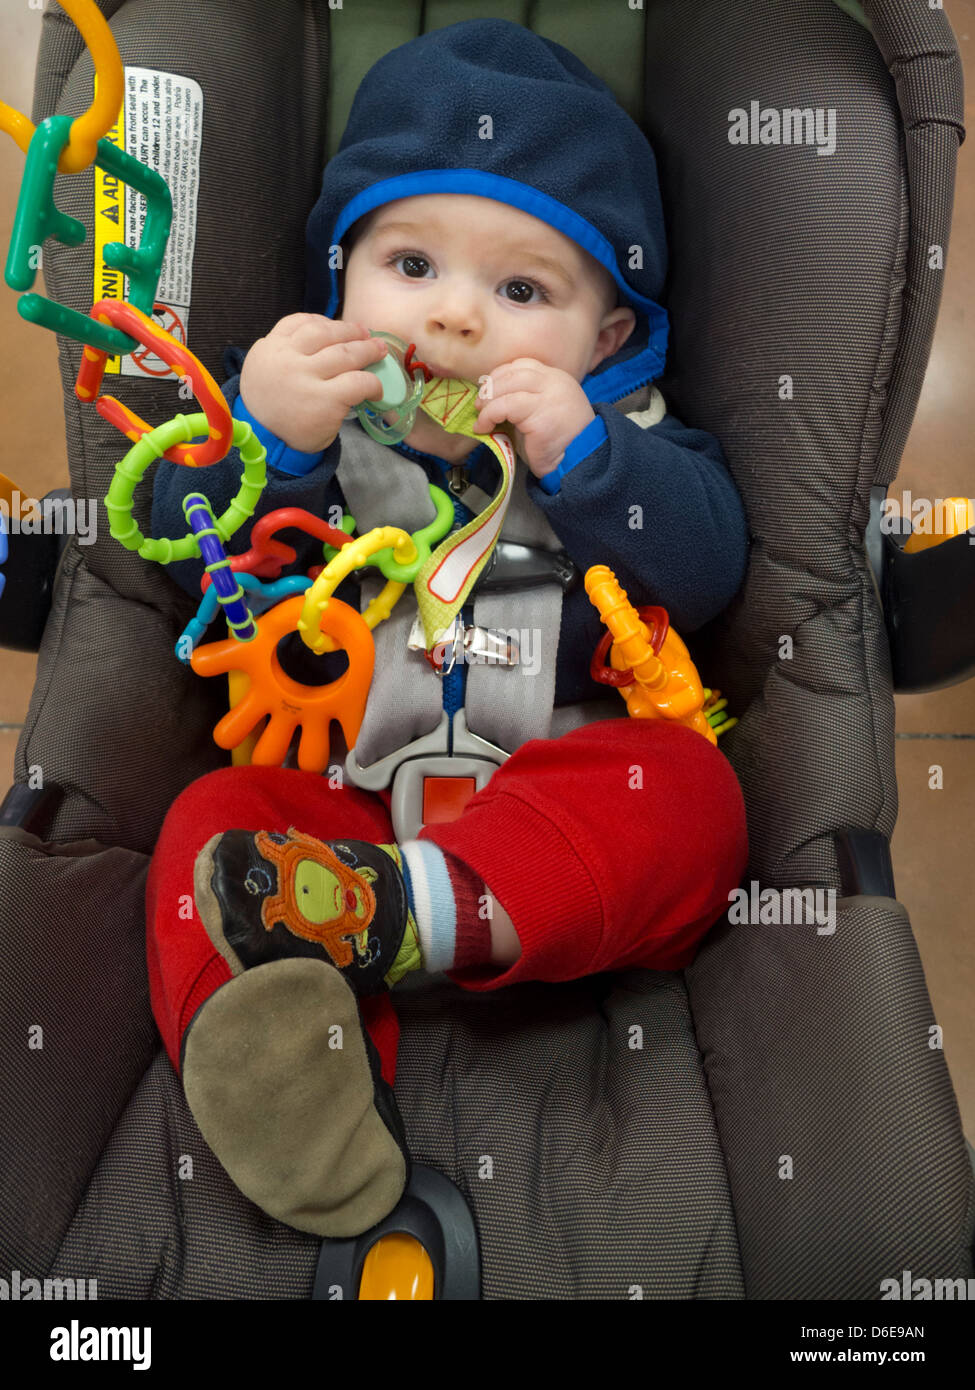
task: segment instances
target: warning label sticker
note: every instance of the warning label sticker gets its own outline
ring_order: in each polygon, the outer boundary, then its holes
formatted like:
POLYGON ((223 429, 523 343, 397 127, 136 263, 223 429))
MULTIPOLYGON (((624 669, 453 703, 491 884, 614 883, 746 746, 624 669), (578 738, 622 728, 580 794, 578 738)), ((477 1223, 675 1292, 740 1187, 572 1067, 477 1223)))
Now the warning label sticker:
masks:
MULTIPOLYGON (((196 230, 204 94, 195 79, 142 67, 125 67, 125 95, 118 121, 106 138, 166 179, 173 200, 173 219, 155 299, 153 319, 180 342, 187 341, 196 230)), ((146 214, 145 200, 136 190, 103 169, 95 168, 94 300, 125 298, 125 277, 104 263, 102 252, 106 244, 115 240, 138 247, 146 214)), ((136 376, 167 376, 171 370, 149 349, 140 347, 130 356, 108 358, 105 371, 136 376)))

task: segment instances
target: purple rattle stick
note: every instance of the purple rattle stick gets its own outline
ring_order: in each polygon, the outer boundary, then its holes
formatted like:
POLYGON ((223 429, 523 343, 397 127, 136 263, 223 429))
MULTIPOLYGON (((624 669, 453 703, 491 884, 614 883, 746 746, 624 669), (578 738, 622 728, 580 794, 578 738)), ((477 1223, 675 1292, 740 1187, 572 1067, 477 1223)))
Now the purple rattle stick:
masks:
POLYGON ((246 601, 243 590, 231 568, 221 537, 216 528, 214 514, 207 499, 201 494, 189 494, 183 501, 184 514, 196 538, 219 603, 223 608, 231 635, 239 641, 251 641, 257 636, 257 627, 246 601))

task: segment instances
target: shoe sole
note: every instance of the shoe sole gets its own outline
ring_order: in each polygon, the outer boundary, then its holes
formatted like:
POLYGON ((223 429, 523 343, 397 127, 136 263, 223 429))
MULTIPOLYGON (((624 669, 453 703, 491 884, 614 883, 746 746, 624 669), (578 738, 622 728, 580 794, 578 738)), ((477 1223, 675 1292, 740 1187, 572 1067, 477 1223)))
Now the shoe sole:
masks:
POLYGON ((211 996, 194 1017, 184 1041, 182 1077, 186 1098, 202 1135, 236 1186, 265 1212, 292 1227, 322 1237, 346 1238, 366 1231, 394 1210, 406 1186, 407 1168, 403 1152, 376 1109, 374 1088, 356 996, 339 972, 322 961, 287 959, 267 963, 234 977, 211 996))
POLYGON ((217 832, 205 845, 198 854, 194 864, 194 897, 198 912, 211 943, 227 962, 233 976, 239 976, 245 973, 244 965, 225 937, 220 905, 211 885, 214 868, 214 854, 223 834, 217 832))

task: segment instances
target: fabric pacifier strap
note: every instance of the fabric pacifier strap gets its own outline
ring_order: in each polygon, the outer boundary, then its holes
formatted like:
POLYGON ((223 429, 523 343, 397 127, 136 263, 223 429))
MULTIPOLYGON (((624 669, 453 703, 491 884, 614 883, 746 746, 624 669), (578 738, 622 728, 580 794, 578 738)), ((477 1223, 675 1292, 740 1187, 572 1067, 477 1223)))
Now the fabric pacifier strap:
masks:
POLYGON ((419 403, 427 415, 449 433, 462 434, 487 444, 498 459, 502 475, 500 487, 489 505, 470 522, 444 539, 420 570, 413 584, 428 653, 450 626, 488 560, 500 535, 513 488, 516 455, 508 436, 500 431, 487 435, 477 434, 473 427, 480 410, 477 400, 478 386, 466 380, 437 378, 430 382, 419 403))

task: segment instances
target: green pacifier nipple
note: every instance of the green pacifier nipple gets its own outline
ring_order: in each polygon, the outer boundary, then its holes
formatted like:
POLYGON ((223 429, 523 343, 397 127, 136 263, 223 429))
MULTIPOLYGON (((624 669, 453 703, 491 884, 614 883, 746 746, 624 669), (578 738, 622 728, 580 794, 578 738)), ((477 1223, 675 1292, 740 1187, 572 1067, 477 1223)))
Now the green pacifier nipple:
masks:
POLYGON ((422 367, 415 367, 411 376, 406 370, 405 361, 408 345, 396 336, 379 330, 371 330, 371 336, 382 338, 390 347, 383 358, 365 368, 377 377, 383 389, 382 400, 369 399, 355 407, 360 423, 371 437, 384 444, 395 444, 403 440, 412 428, 426 383, 422 367), (397 412, 393 423, 386 423, 381 417, 391 411, 397 412))

